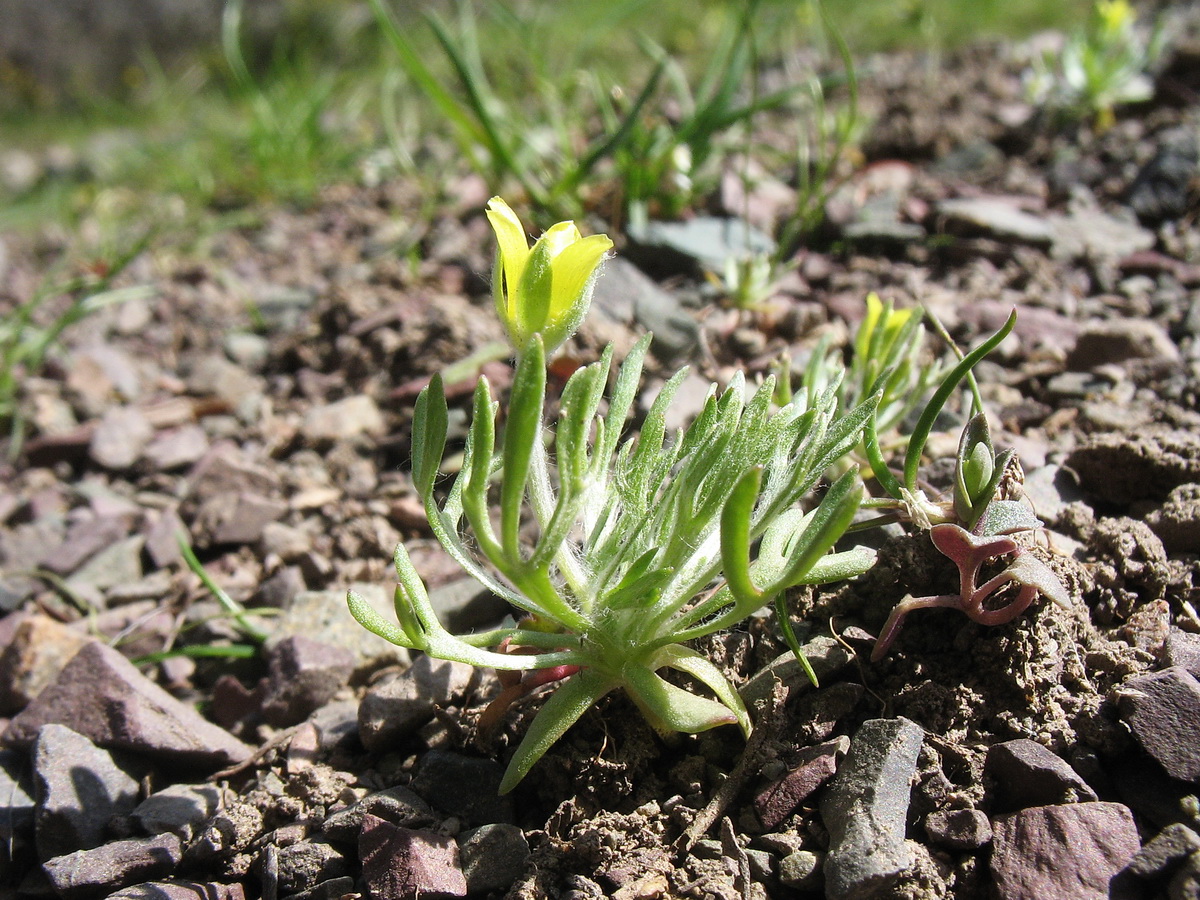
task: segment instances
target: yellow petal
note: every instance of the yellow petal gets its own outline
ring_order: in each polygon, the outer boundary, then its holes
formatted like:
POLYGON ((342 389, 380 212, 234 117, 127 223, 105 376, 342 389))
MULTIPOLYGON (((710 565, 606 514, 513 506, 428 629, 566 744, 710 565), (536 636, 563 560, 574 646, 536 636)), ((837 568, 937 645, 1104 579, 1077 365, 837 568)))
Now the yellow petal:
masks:
POLYGON ((546 243, 551 259, 555 258, 568 247, 581 240, 581 235, 578 229, 572 221, 565 221, 556 224, 546 231, 539 240, 546 243))
POLYGON ((613 247, 613 242, 605 235, 594 235, 578 239, 565 248, 552 261, 553 282, 550 316, 552 321, 563 315, 579 301, 602 258, 613 247))
MULTIPOLYGON (((499 247, 499 254, 508 302, 507 311, 510 318, 514 315, 515 296, 529 253, 529 246, 524 229, 519 219, 503 199, 497 196, 490 199, 486 213, 495 233, 499 247)), ((494 273, 493 278, 498 277, 499 273, 494 273)))

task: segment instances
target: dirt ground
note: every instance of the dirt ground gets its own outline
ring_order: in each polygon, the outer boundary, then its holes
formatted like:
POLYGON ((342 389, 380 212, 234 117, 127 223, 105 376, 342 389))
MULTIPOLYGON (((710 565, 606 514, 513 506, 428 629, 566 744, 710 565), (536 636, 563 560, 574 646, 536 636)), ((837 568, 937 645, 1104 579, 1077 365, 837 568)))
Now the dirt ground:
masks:
MULTIPOLYGON (((14 812, 1 879, 9 895, 105 896, 126 885, 176 877, 250 896, 839 897, 827 864, 838 767, 867 744, 864 722, 914 722, 924 732, 902 798, 898 851, 908 855, 891 876, 857 882, 854 897, 1195 896, 1200 742, 1200 45, 1185 31, 1158 73, 1154 100, 1119 112, 1113 126, 1054 128, 1022 100, 1021 65, 1004 46, 981 46, 935 60, 907 55, 865 60, 862 103, 872 122, 861 163, 830 201, 828 225, 796 252, 796 266, 757 311, 697 302, 707 296, 704 280, 677 270, 657 286, 637 282, 639 307, 602 289, 591 319, 567 352, 572 362, 592 359, 607 339, 628 347, 642 329, 643 310, 661 304, 695 323, 696 341, 658 362, 647 387, 688 361, 700 379, 725 381, 736 366, 762 374, 783 350, 802 361, 824 334, 845 345, 872 290, 902 306, 924 304, 965 347, 1018 311, 1016 331, 978 371, 998 445, 1017 448, 1027 493, 1047 527, 1034 550, 1060 577, 1072 598, 1068 611, 1041 600, 1011 625, 984 628, 949 609, 913 613, 890 654, 870 663, 871 639, 903 595, 954 589, 955 569, 924 537, 890 533, 878 538, 879 563, 858 581, 794 597, 792 618, 822 655, 821 687, 787 676, 758 695, 757 728, 748 745, 734 729, 660 739, 623 696, 610 696, 582 719, 508 799, 494 797, 497 775, 542 697, 522 700, 494 734, 475 724, 498 686, 494 676, 414 663, 361 630, 340 600, 349 584, 391 587, 390 554, 401 539, 457 627, 479 627, 500 619, 495 600, 464 587, 453 564, 433 543, 408 478, 412 402, 427 377, 503 336, 490 311, 492 237, 481 212, 487 187, 467 177, 427 229, 412 185, 331 186, 310 211, 272 210, 254 224, 183 246, 151 247, 119 279, 150 286, 147 294, 100 311, 70 330, 45 371, 20 388, 31 426, 20 458, 0 471, 0 710, 11 719, 3 765, 14 790, 29 788, 25 819, 14 812), (253 619, 269 636, 250 658, 172 655, 140 671, 256 751, 251 758, 180 765, 180 757, 137 741, 86 735, 135 775, 137 801, 172 784, 198 784, 211 775, 219 807, 193 821, 167 869, 96 875, 77 857, 78 883, 42 866, 77 850, 155 839, 157 819, 120 807, 95 834, 50 842, 55 796, 37 762, 49 749, 17 727, 88 636, 116 646, 127 658, 206 644, 217 648, 249 642, 182 562, 172 536, 181 527, 203 563, 235 601, 272 610, 253 619), (1034 810, 1103 805, 1129 822, 1135 844, 1039 847, 1007 837, 1010 821, 1034 810), (329 822, 367 797, 406 787, 402 809, 377 802, 368 813, 394 831, 382 870, 360 812, 357 826, 329 822), (1130 681, 1178 671, 1172 721, 1147 724, 1130 681), (1167 861, 1128 880, 1135 850, 1174 825, 1193 835, 1167 861), (1054 880, 1067 855, 1105 856, 1111 889, 1054 880), (437 871, 462 867, 466 882, 443 883, 437 871), (799 792, 790 805, 774 798, 785 781, 799 792), (945 823, 975 823, 965 837, 945 823)), ((740 686, 785 649, 769 616, 704 647, 740 686)), ((9 239, 0 305, 33 291, 62 240, 51 231, 9 239)), ((451 386, 452 432, 462 439, 473 377, 451 386)), ((930 449, 952 454, 961 421, 948 419, 930 449)), ((505 360, 482 362, 494 385, 508 384, 505 360)))

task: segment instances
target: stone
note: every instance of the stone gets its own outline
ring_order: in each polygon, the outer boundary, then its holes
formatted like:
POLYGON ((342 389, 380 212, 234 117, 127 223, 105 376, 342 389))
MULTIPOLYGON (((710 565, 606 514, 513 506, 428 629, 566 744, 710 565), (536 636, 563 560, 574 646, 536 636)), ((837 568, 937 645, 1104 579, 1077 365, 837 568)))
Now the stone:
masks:
POLYGON ((474 668, 454 661, 438 660, 422 654, 403 672, 392 678, 378 682, 369 689, 360 704, 358 721, 360 739, 367 750, 378 751, 391 747, 413 733, 432 718, 435 705, 443 705, 465 694, 474 676, 474 668))
MULTIPOLYGON (((34 828, 35 804, 33 797, 35 790, 27 756, 12 750, 0 750, 0 837, 0 842, 10 847, 16 843, 18 835, 27 834, 32 835, 34 828)), ((0 873, 4 868, 0 864, 0 873)))
POLYGON ((1034 807, 998 817, 993 822, 994 836, 991 869, 997 895, 1002 900, 1093 900, 1098 897, 1115 898, 1133 897, 1116 877, 1139 849, 1140 841, 1130 810, 1122 804, 1109 802, 1090 802, 1076 804, 1034 807))
POLYGON ((103 892, 130 886, 138 882, 170 875, 182 860, 182 845, 175 835, 165 834, 147 838, 136 838, 112 842, 94 849, 81 850, 44 861, 43 869, 54 889, 65 900, 94 897, 103 892))
POLYGON ((838 762, 849 748, 849 739, 843 736, 837 740, 805 749, 798 764, 782 777, 759 792, 754 799, 755 810, 763 827, 769 831, 775 830, 802 804, 832 777, 836 771, 838 762))
POLYGON ((1040 744, 1030 739, 1016 739, 991 746, 986 756, 984 774, 994 786, 995 808, 996 812, 1006 812, 1033 806, 1043 806, 1064 803, 1094 801, 1098 799, 1094 790, 1061 758, 1040 744))
POLYGON ((209 451, 193 468, 188 475, 187 496, 199 503, 219 495, 246 493, 268 496, 276 495, 282 487, 279 477, 275 472, 252 461, 234 443, 222 442, 213 445, 209 451))
POLYGON ((1200 850, 1200 836, 1193 829, 1182 823, 1173 823, 1160 831, 1157 835, 1138 850, 1126 867, 1129 872, 1144 878, 1156 878, 1168 876, 1183 861, 1193 854, 1200 850))
POLYGON ((211 770, 244 761, 252 750, 222 729, 204 719, 195 708, 176 699, 144 676, 119 653, 97 641, 86 644, 48 687, 9 723, 2 740, 12 747, 31 747, 39 731, 48 724, 66 724, 102 748, 127 750, 161 757, 166 761, 211 770))
POLYGON ((300 427, 301 434, 310 444, 349 439, 363 435, 379 435, 385 432, 386 426, 381 412, 373 399, 366 395, 354 395, 332 403, 314 407, 305 416, 300 427))
POLYGON ((987 815, 980 810, 971 808, 940 810, 930 813, 923 824, 931 843, 953 850, 962 851, 976 850, 992 841, 992 828, 987 815))
POLYGON ((104 548, 65 580, 68 588, 86 596, 94 596, 115 587, 139 581, 144 576, 141 557, 146 540, 140 535, 133 535, 104 548))
MULTIPOLYGON (((780 681, 791 691, 811 689, 811 683, 803 668, 789 650, 758 671, 740 690, 741 697, 749 707, 770 697, 776 680, 780 681)), ((848 664, 854 657, 843 645, 831 638, 822 636, 810 640, 800 648, 822 684, 848 664)))
POLYGON ((348 874, 348 863, 343 855, 327 843, 306 840, 278 848, 276 857, 278 890, 287 895, 309 890, 330 879, 343 877, 348 874))
POLYGON ((913 860, 905 841, 906 820, 918 756, 924 739, 923 729, 905 718, 867 720, 853 736, 849 752, 821 800, 820 813, 830 838, 824 871, 828 900, 857 900, 875 895, 894 883, 913 860))
POLYGON ((785 886, 804 891, 818 891, 823 881, 822 870, 825 857, 822 853, 801 849, 788 854, 779 863, 779 880, 785 886))
POLYGON ((132 407, 115 407, 106 412, 94 430, 89 446, 89 455, 93 462, 104 468, 116 471, 124 471, 130 468, 141 458, 143 451, 155 433, 154 428, 141 411, 132 407))
POLYGON ((35 812, 36 838, 39 856, 43 860, 82 849, 91 849, 103 843, 110 820, 115 816, 129 814, 137 804, 139 789, 137 781, 115 764, 111 755, 65 725, 48 724, 40 731, 32 749, 37 801, 35 812))
POLYGON ((353 671, 355 660, 350 651, 301 635, 294 635, 283 639, 271 648, 268 658, 268 684, 261 714, 268 723, 276 727, 286 727, 303 721, 314 711, 329 701, 339 689, 346 685, 353 671))
POLYGON ((1200 679, 1200 635, 1183 631, 1173 626, 1169 632, 1163 649, 1162 662, 1164 668, 1175 666, 1181 666, 1194 676, 1200 679))
POLYGON ((1194 783, 1200 781, 1200 682, 1183 667, 1172 667, 1154 673, 1129 679, 1116 691, 1119 713, 1141 745, 1165 770, 1171 777, 1194 783))
POLYGON ((436 900, 467 896, 467 883, 459 865, 457 844, 452 838, 426 831, 416 831, 400 827, 373 816, 366 816, 359 842, 359 852, 363 868, 363 877, 371 896, 377 900, 436 900))
POLYGON ((322 825, 322 834, 331 840, 352 843, 357 841, 365 816, 371 815, 396 825, 412 829, 418 829, 435 824, 439 818, 427 802, 407 787, 398 786, 370 794, 351 806, 330 815, 322 825))
POLYGON ((717 273, 723 273, 727 258, 739 259, 758 254, 773 254, 776 245, 770 237, 739 219, 699 215, 685 221, 654 221, 642 224, 630 223, 626 233, 631 242, 624 252, 641 268, 654 277, 693 273, 702 270, 717 273))
POLYGON ((936 211, 946 230, 968 236, 984 236, 999 240, 1048 247, 1053 241, 1053 231, 1050 224, 1046 219, 1021 210, 1012 199, 996 197, 945 199, 937 204, 936 211))
POLYGON ((245 892, 243 886, 239 884, 200 883, 189 881, 151 881, 128 887, 108 895, 107 900, 245 900, 245 892))
POLYGON ((179 537, 188 535, 188 530, 178 513, 178 508, 173 505, 160 511, 155 515, 150 513, 142 532, 145 539, 145 551, 152 564, 160 569, 182 564, 182 556, 179 544, 179 537))
POLYGON ((284 501, 249 493, 214 496, 205 501, 196 512, 194 525, 197 535, 197 543, 206 546, 255 543, 260 540, 267 525, 283 517, 288 511, 288 504, 284 501))
MULTIPOLYGON (((355 657, 355 669, 363 670, 389 664, 408 663, 408 651, 366 632, 348 612, 346 605, 346 591, 342 590, 303 591, 292 597, 282 613, 270 620, 273 637, 267 640, 268 651, 279 640, 290 634, 319 634, 322 642, 347 650, 355 657)), ((354 583, 349 586, 389 621, 395 618, 392 592, 378 583, 354 583)))
POLYGON ((1069 369, 1077 371, 1090 371, 1098 366, 1138 362, 1164 368, 1180 364, 1180 356, 1178 348, 1164 329, 1152 320, 1123 318, 1119 320, 1106 320, 1088 323, 1079 335, 1074 347, 1067 357, 1066 364, 1069 369))
POLYGON ((147 834, 168 833, 174 834, 185 842, 189 841, 218 810, 221 802, 221 792, 214 784, 174 784, 150 795, 133 809, 131 816, 147 834))
POLYGON ((187 380, 187 387, 191 393, 202 396, 210 395, 224 401, 242 423, 250 423, 258 420, 263 393, 263 380, 220 355, 214 353, 193 361, 187 380))
POLYGON ((94 555, 125 537, 129 532, 129 524, 126 517, 86 515, 70 523, 61 543, 46 549, 36 562, 39 566, 62 576, 70 575, 94 555))
POLYGON ((244 369, 252 371, 258 371, 262 369, 269 357, 270 343, 265 337, 251 332, 233 332, 226 335, 223 341, 223 348, 232 361, 244 369))
POLYGON ((411 785, 412 790, 439 809, 468 823, 477 825, 511 821, 513 814, 512 798, 498 793, 504 770, 503 766, 495 760, 468 756, 448 750, 432 750, 422 756, 411 785))
POLYGON ((1195 133, 1190 128, 1173 128, 1158 136, 1156 153, 1141 168, 1130 185, 1128 193, 1128 203, 1143 224, 1155 224, 1183 216, 1191 206, 1191 193, 1200 164, 1200 150, 1195 133))
POLYGON ((208 450, 210 445, 207 434, 202 427, 196 424, 186 424, 179 427, 160 432, 145 446, 142 455, 145 460, 155 471, 164 472, 180 469, 194 464, 200 460, 208 450))
POLYGON ((66 664, 90 639, 74 629, 40 613, 32 613, 23 617, 14 630, 12 637, 0 655, 0 714, 12 714, 18 712, 31 702, 45 687, 51 683, 66 664))
POLYGON ((507 602, 471 577, 465 577, 443 584, 429 590, 428 594, 430 603, 447 630, 457 634, 466 633, 498 625, 511 610, 507 602))
POLYGON ((1052 255, 1059 260, 1086 259, 1096 262, 1114 263, 1137 252, 1152 249, 1157 242, 1154 233, 1134 222, 1112 216, 1095 206, 1093 202, 1071 203, 1068 214, 1048 217, 1053 236, 1052 255))
POLYGON ((1052 463, 1041 466, 1026 473, 1023 489, 1026 497, 1031 502, 1038 517, 1048 523, 1056 523, 1070 504, 1084 499, 1072 472, 1058 465, 1052 463))
POLYGON ((349 876, 344 876, 323 881, 308 890, 291 895, 287 900, 341 900, 348 895, 353 895, 355 891, 355 879, 349 876))
POLYGON ((688 356, 699 342, 700 326, 681 304, 678 296, 664 290, 630 261, 618 255, 606 263, 595 285, 592 307, 609 320, 625 325, 637 323, 655 335, 653 344, 655 355, 662 359, 675 359, 688 356))
POLYGON ((523 874, 530 855, 529 845, 521 829, 513 824, 495 823, 464 832, 458 836, 460 860, 469 893, 485 893, 491 891, 506 891, 523 874))

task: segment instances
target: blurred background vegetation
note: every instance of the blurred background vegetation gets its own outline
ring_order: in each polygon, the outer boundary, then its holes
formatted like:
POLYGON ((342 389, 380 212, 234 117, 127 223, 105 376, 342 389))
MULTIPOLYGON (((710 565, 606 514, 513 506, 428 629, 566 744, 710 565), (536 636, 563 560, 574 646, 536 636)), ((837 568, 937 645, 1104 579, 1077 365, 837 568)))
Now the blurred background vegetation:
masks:
MULTIPOLYGON (((71 71, 71 41, 57 41, 65 63, 50 74, 32 72, 16 58, 0 59, 0 228, 17 229, 55 222, 72 229, 87 215, 167 217, 178 223, 253 215, 255 208, 275 203, 308 204, 328 184, 377 182, 395 173, 426 179, 434 193, 469 167, 456 153, 455 122, 399 55, 397 43, 367 0, 247 1, 219 7, 211 17, 155 42, 126 35, 115 72, 71 71)), ((552 157, 608 149, 610 165, 621 166, 616 149, 601 145, 606 133, 635 111, 639 129, 654 114, 670 127, 686 116, 688 102, 702 109, 718 100, 702 91, 736 75, 713 62, 720 53, 746 52, 746 77, 733 86, 740 92, 766 97, 782 83, 805 83, 805 102, 842 129, 836 110, 847 102, 846 85, 870 77, 870 52, 901 47, 941 54, 980 36, 1020 37, 1045 28, 1070 28, 1088 17, 1091 0, 825 0, 824 16, 814 0, 697 0, 687 3, 658 0, 511 0, 425 3, 384 1, 399 33, 431 75, 470 115, 490 116, 501 130, 517 122, 524 144, 548 143, 533 165, 545 168, 552 157), (753 8, 742 46, 730 40, 753 8), (469 95, 483 78, 482 96, 469 95)), ((0 0, 0 29, 28 14, 41 0, 0 0)), ((665 154, 677 164, 680 151, 675 145, 628 151, 665 154)), ((657 134, 649 127, 630 137, 652 142, 657 134)), ((99 9, 135 0, 90 0, 99 9)))

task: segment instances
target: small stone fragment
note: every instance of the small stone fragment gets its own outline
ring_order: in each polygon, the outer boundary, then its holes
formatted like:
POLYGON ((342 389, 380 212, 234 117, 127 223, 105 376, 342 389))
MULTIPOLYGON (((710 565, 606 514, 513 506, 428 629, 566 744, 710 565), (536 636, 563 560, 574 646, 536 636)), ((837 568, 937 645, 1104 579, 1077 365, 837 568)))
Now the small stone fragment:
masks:
POLYGON ((186 424, 177 428, 161 432, 144 447, 143 457, 155 471, 164 472, 182 468, 193 464, 200 460, 209 449, 209 442, 207 434, 201 426, 194 424, 186 424))
POLYGON ((97 592, 104 592, 115 587, 139 581, 144 576, 141 558, 145 540, 141 535, 135 535, 119 541, 103 549, 74 572, 66 581, 68 587, 87 596, 97 592))
POLYGON ((396 826, 369 814, 364 818, 362 833, 359 839, 359 852, 363 867, 363 877, 374 900, 437 900, 467 896, 467 883, 459 865, 457 845, 453 838, 425 831, 416 831, 396 826))
POLYGON ((346 684, 354 668, 354 657, 349 651, 302 635, 292 635, 274 645, 268 658, 269 674, 266 695, 262 708, 263 717, 268 723, 277 727, 285 727, 299 723, 330 700, 338 690, 346 684))
POLYGON ((498 795, 504 769, 496 760, 473 757, 446 750, 431 750, 423 756, 412 782, 412 789, 438 808, 471 824, 488 824, 511 821, 513 812, 511 797, 498 795))
POLYGON ((168 876, 182 859, 182 846, 176 835, 166 834, 153 837, 115 841, 94 849, 83 850, 50 859, 43 864, 43 869, 57 893, 66 900, 94 897, 100 893, 129 886, 145 880, 168 876))
POLYGON ((767 786, 755 797, 754 805, 762 826, 768 830, 775 830, 804 802, 834 775, 838 761, 849 748, 849 739, 843 736, 837 740, 806 749, 801 753, 801 761, 779 780, 767 786))
POLYGON ((1163 650, 1162 661, 1163 667, 1181 666, 1195 677, 1200 677, 1200 635, 1183 631, 1173 626, 1169 632, 1163 650))
POLYGON ((246 760, 251 749, 222 729, 204 719, 193 707, 180 702, 144 676, 116 650, 94 641, 84 646, 51 684, 9 724, 2 738, 9 746, 26 747, 32 745, 40 729, 49 724, 66 724, 99 746, 160 755, 176 763, 214 769, 246 760))
POLYGON ((106 412, 93 433, 89 448, 89 455, 96 464, 104 468, 116 471, 128 470, 139 458, 156 431, 140 410, 132 407, 115 407, 106 412))
POLYGON ((988 749, 984 771, 995 785, 996 811, 1005 812, 1029 807, 1098 800, 1097 795, 1065 761, 1040 744, 1030 739, 1017 739, 994 745, 988 749))
POLYGON ((474 673, 473 667, 453 661, 435 660, 425 654, 417 658, 409 668, 395 677, 378 683, 368 690, 359 707, 359 734, 363 744, 368 750, 375 751, 388 748, 414 732, 433 717, 433 706, 444 704, 456 697, 461 697, 468 688, 474 673))
POLYGON ((983 197, 942 200, 937 207, 937 212, 948 230, 972 236, 985 236, 1000 240, 1049 247, 1055 235, 1050 224, 1044 219, 1022 210, 1014 203, 1004 198, 992 198, 983 197))
POLYGON ((0 750, 0 809, 4 810, 0 816, 0 842, 7 844, 14 843, 19 833, 33 834, 35 807, 33 796, 35 792, 26 755, 9 750, 0 750))
POLYGON ((825 857, 820 853, 802 849, 790 853, 781 860, 779 868, 779 880, 784 885, 798 890, 809 891, 819 890, 822 882, 822 869, 825 857))
POLYGON ((819 808, 831 840, 824 867, 827 897, 831 900, 855 900, 871 897, 893 883, 913 861, 904 837, 913 776, 925 734, 919 726, 904 718, 867 720, 852 738, 849 752, 827 790, 819 808))
POLYGON ((322 825, 322 833, 331 840, 353 843, 357 841, 365 815, 371 815, 396 825, 416 830, 433 824, 439 820, 432 807, 423 799, 407 787, 397 786, 389 789, 371 794, 346 809, 340 810, 329 816, 322 825))
POLYGON ((199 542, 206 546, 253 543, 260 540, 267 525, 283 517, 289 509, 286 502, 248 493, 215 496, 205 501, 196 512, 194 524, 199 542))
POLYGON ((330 404, 315 407, 307 413, 301 426, 301 434, 310 443, 343 440, 365 434, 370 435, 382 434, 386 427, 382 414, 373 399, 366 395, 355 395, 330 404))
POLYGON ((992 830, 990 822, 986 814, 979 810, 971 808, 935 811, 926 817, 924 825, 931 842, 950 849, 963 851, 976 849, 985 845, 992 840, 992 830))
POLYGON ((1161 326, 1150 320, 1125 318, 1088 323, 1080 335, 1066 362, 1068 368, 1075 371, 1089 371, 1100 365, 1140 362, 1158 366, 1178 365, 1180 358, 1178 348, 1161 326))
POLYGON ((347 862, 343 855, 327 843, 311 841, 301 841, 278 849, 276 858, 278 885, 281 892, 286 895, 308 890, 325 881, 345 876, 348 870, 347 862))
POLYGON ((1173 489, 1183 484, 1200 482, 1200 435, 1180 429, 1147 428, 1139 431, 1098 434, 1085 438, 1067 457, 1066 465, 1078 474, 1081 485, 1086 491, 1108 503, 1128 503, 1138 500, 1164 500, 1173 489))
POLYGON ((497 823, 487 825, 462 833, 458 838, 461 864, 469 893, 482 893, 492 891, 506 891, 522 874, 530 855, 530 848, 521 829, 514 825, 497 823))
POLYGON ((1034 807, 998 817, 993 822, 994 836, 991 869, 999 900, 1093 900, 1100 897, 1129 897, 1114 879, 1139 849, 1140 840, 1129 809, 1120 803, 1090 802, 1067 805, 1034 807))
POLYGON ((134 885, 108 895, 107 900, 245 900, 244 888, 239 884, 200 883, 188 881, 152 881, 134 885))
POLYGON ((1145 750, 1160 763, 1171 777, 1192 782, 1200 781, 1200 682, 1185 669, 1177 666, 1147 675, 1129 679, 1117 691, 1119 712, 1145 750))
POLYGON ((53 680, 66 664, 90 639, 75 630, 41 613, 32 613, 23 618, 15 629, 11 640, 0 655, 0 714, 12 714, 24 708, 53 680))
MULTIPOLYGON (((367 633, 346 610, 346 590, 324 590, 319 591, 304 591, 293 596, 281 614, 270 619, 272 631, 277 635, 302 634, 319 635, 322 642, 348 650, 354 656, 356 669, 366 669, 385 664, 408 663, 408 652, 404 649, 367 633)), ((386 618, 395 618, 392 593, 378 583, 354 583, 350 587, 386 618)), ((274 643, 268 639, 268 649, 274 643)))
POLYGON ((1140 848, 1130 861, 1126 869, 1139 877, 1148 878, 1165 877, 1184 860, 1200 849, 1200 836, 1193 829, 1182 823, 1173 823, 1162 830, 1152 839, 1140 848))
POLYGON ((221 799, 221 791, 213 784, 176 784, 167 787, 149 796, 132 811, 132 818, 149 834, 170 833, 177 835, 182 841, 188 841, 210 817, 217 812, 221 799))
POLYGON ((96 747, 91 741, 65 726, 50 724, 42 728, 34 745, 33 753, 37 803, 35 811, 36 838, 39 855, 43 860, 82 849, 91 849, 103 843, 110 820, 133 810, 138 800, 138 783, 117 765, 110 754, 96 747))

